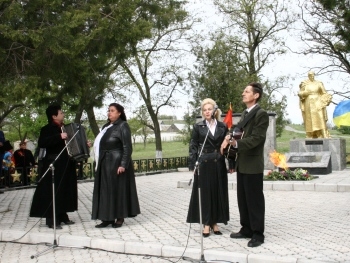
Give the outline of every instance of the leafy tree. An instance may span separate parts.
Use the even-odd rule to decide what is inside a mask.
[[[185,114],[183,118],[184,118],[185,124],[185,129],[184,129],[178,132],[182,135],[182,141],[185,145],[189,144],[191,138],[192,132],[192,130],[193,122],[194,124],[196,119],[195,112],[192,112],[192,114],[186,113]]]
[[[286,51],[284,40],[279,37],[279,33],[287,30],[293,21],[288,11],[287,1],[261,0],[240,0],[236,1],[214,0],[215,4],[227,20],[227,24],[222,29],[220,34],[213,34],[211,37],[211,46],[206,48],[200,47],[196,50],[197,62],[196,73],[192,73],[191,85],[194,89],[194,105],[197,109],[201,100],[206,97],[210,97],[214,99],[224,112],[228,109],[230,101],[232,103],[234,112],[241,112],[245,107],[241,101],[241,94],[248,83],[254,81],[265,83],[264,92],[264,98],[259,104],[269,111],[277,111],[278,136],[283,128],[285,121],[284,115],[286,104],[286,97],[282,95],[280,100],[276,97],[276,93],[282,88],[276,84],[272,84],[262,76],[261,71],[267,64],[271,63],[276,55],[284,54]]]
[[[133,140],[134,146],[135,144],[136,138],[137,136],[141,136],[142,132],[143,125],[142,124],[138,119],[134,117],[128,120],[129,127],[130,125],[131,135]]]
[[[242,93],[247,84],[252,81],[260,81],[260,80],[249,75],[243,68],[236,52],[230,48],[230,38],[227,39],[223,37],[215,41],[212,48],[203,49],[199,48],[197,55],[196,72],[191,73],[191,83],[194,90],[194,99],[193,106],[199,110],[195,112],[199,116],[201,113],[199,108],[201,100],[208,97],[213,98],[225,114],[228,109],[231,102],[233,106],[233,112],[241,112],[246,108],[242,101]],[[286,96],[280,94],[281,99],[277,98],[276,93],[280,92],[281,88],[275,83],[283,83],[285,79],[281,78],[274,83],[267,81],[262,81],[264,84],[264,94],[259,104],[268,111],[275,112],[277,116],[276,121],[276,135],[280,136],[286,121],[284,117],[284,113],[286,106]]]
[[[284,40],[278,36],[278,33],[285,31],[292,24],[293,20],[289,14],[287,5],[288,1],[284,0],[274,1],[276,0],[239,0],[235,1],[219,0],[213,0],[220,12],[224,14],[227,19],[227,25],[222,30],[233,36],[231,44],[231,48],[235,49],[239,56],[243,67],[250,76],[258,76],[263,67],[273,60],[274,56],[286,53]]]
[[[303,49],[301,52],[295,51],[298,53],[315,55],[324,57],[323,63],[320,65],[316,65],[313,67],[317,72],[319,74],[327,74],[331,77],[338,73],[337,76],[345,76],[346,83],[348,83],[350,71],[350,5],[349,1],[343,0],[336,1],[326,0],[318,0],[316,1],[303,1],[299,4],[301,12],[301,20],[304,26],[301,30],[300,34],[300,38],[305,44]],[[334,94],[348,99],[350,98],[349,89],[340,87],[330,90]]]
[[[6,121],[7,126],[9,126],[11,130],[16,130],[17,136],[12,139],[17,140],[24,141],[29,138],[35,142],[39,136],[40,132],[40,128],[47,123],[47,119],[45,113],[45,109],[35,109],[31,108],[24,106],[26,107],[21,107],[15,110]]]
[[[96,135],[99,131],[92,108],[101,106],[107,90],[113,85],[113,73],[120,60],[124,60],[130,56],[136,43],[152,36],[151,32],[155,21],[166,24],[165,12],[160,12],[159,3],[169,1],[141,0],[94,0],[90,1],[76,0],[64,0],[60,1],[44,0],[19,1],[3,0],[0,5],[0,86],[15,82],[12,86],[20,95],[31,98],[39,105],[55,101],[69,106],[71,110],[76,112],[75,122],[79,120],[84,111],[87,113],[92,131]],[[170,1],[170,6],[178,5],[176,1]]]
[[[285,115],[285,109],[287,105],[287,96],[282,94],[279,95],[280,99],[277,98],[275,94],[277,93],[281,93],[281,87],[277,83],[285,83],[285,77],[281,77],[275,81],[277,82],[270,83],[272,82],[267,81],[263,83],[264,93],[261,100],[259,103],[265,110],[266,108],[268,112],[272,112],[276,114],[276,138],[281,136],[285,126],[288,122],[288,121]]]
[[[339,43],[339,44],[343,50],[347,50],[349,53],[350,49],[350,2],[347,0],[317,0],[329,13],[333,13],[336,17],[338,19],[331,20],[332,24],[335,26],[336,30],[336,36],[340,38],[342,42],[343,43]]]
[[[19,91],[16,86],[16,82],[9,82],[2,84],[0,79],[0,85],[1,89],[0,96],[0,127],[4,125],[4,120],[16,109],[24,106],[25,104],[25,94],[27,93]]]
[[[213,47],[209,48],[197,47],[195,51],[197,58],[195,66],[195,71],[191,72],[190,76],[191,84],[193,89],[194,103],[194,108],[199,109],[201,100],[205,98],[213,98],[219,106],[222,111],[226,111],[231,103],[234,105],[234,111],[240,112],[244,109],[241,103],[241,98],[242,88],[245,87],[249,77],[241,64],[236,50],[231,47],[231,38],[220,34],[214,42]],[[200,109],[195,114],[201,115]]]
[[[133,113],[136,115],[135,119],[141,124],[141,128],[138,132],[138,135],[140,135],[142,139],[144,144],[144,148],[146,147],[147,139],[150,133],[149,131],[152,126],[150,123],[151,123],[150,117],[146,107],[144,105],[140,107]]]
[[[135,99],[135,94],[138,94],[148,112],[151,121],[144,124],[155,132],[156,158],[162,158],[162,149],[161,132],[159,122],[159,112],[162,107],[168,106],[172,107],[176,105],[176,101],[173,96],[179,92],[183,92],[184,88],[181,86],[184,78],[184,67],[182,61],[186,55],[183,50],[183,43],[189,39],[188,32],[191,28],[193,22],[189,20],[188,14],[183,8],[183,1],[158,1],[154,8],[154,14],[142,14],[150,20],[152,26],[151,37],[143,41],[137,42],[130,45],[130,57],[120,61],[117,73],[119,77],[117,86],[125,88],[128,91],[133,93],[132,99]]]

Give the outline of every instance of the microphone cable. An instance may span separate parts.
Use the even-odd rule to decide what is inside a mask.
[[[49,205],[46,209],[42,216],[41,216],[33,226],[20,237],[16,239],[7,241],[4,242],[14,243],[18,243],[19,242],[14,242],[21,239],[27,235],[43,218],[46,214],[50,208],[51,207],[52,207],[53,200],[52,199]],[[68,166],[69,161],[68,161],[63,173],[63,175],[61,179],[59,184],[55,193],[55,197],[58,192],[62,182],[63,177],[66,175],[66,171]],[[40,244],[42,243],[37,243]]]

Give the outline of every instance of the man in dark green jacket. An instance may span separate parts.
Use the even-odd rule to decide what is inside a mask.
[[[256,247],[261,245],[264,241],[265,199],[264,201],[263,186],[264,156],[264,147],[267,129],[269,125],[269,118],[267,112],[256,103],[260,100],[263,93],[262,85],[259,83],[250,83],[244,90],[242,94],[242,100],[246,105],[247,109],[243,114],[238,126],[242,126],[243,134],[241,140],[236,140],[227,135],[220,149],[224,149],[228,143],[237,148],[237,156],[235,168],[237,173],[237,197],[240,216],[241,230],[236,233],[231,233],[230,238],[248,238],[252,239],[248,243],[248,247]],[[243,121],[246,124],[242,125]]]

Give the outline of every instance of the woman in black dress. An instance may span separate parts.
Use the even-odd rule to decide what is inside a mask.
[[[220,146],[229,130],[224,123],[218,120],[221,112],[219,109],[213,110],[217,108],[214,100],[207,98],[202,101],[201,106],[202,114],[204,120],[194,125],[189,150],[189,169],[194,171],[197,160],[199,165],[196,169],[187,219],[187,223],[200,223],[198,189],[198,184],[200,179],[202,219],[202,223],[204,224],[203,237],[208,237],[210,233],[210,229],[217,235],[221,235],[217,223],[222,223],[226,224],[229,219],[228,179],[227,176],[227,170],[224,156],[220,154]],[[201,157],[198,159],[202,146],[203,148]],[[207,139],[204,146],[203,144],[207,135]]]
[[[96,160],[92,210],[92,219],[99,219],[103,221],[95,227],[102,228],[111,225],[116,228],[121,227],[124,222],[124,218],[129,217],[133,217],[140,213],[139,203],[137,194],[134,170],[131,157],[132,149],[131,132],[125,116],[124,107],[116,103],[109,104],[108,115],[108,123],[104,125],[101,131],[95,140],[94,144],[95,162]]]

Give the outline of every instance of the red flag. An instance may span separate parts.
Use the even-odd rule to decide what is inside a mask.
[[[226,124],[229,129],[231,128],[233,123],[232,122],[232,106],[230,102],[230,105],[229,110],[228,110],[226,115],[223,121],[225,124],[226,122]]]

